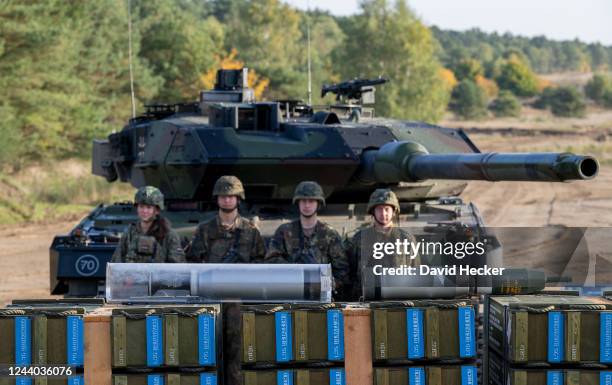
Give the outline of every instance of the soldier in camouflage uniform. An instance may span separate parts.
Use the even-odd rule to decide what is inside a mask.
[[[317,219],[317,210],[325,205],[325,200],[321,186],[315,182],[309,181],[303,181],[296,187],[293,199],[293,203],[298,205],[300,215],[299,219],[279,226],[270,242],[265,262],[270,263],[292,263],[307,264],[311,263],[322,264],[331,263],[334,278],[339,295],[343,294],[342,289],[348,280],[349,266],[340,235],[331,226]]]
[[[244,189],[240,180],[234,176],[222,176],[216,182],[213,189],[213,195],[217,200],[219,208],[218,215],[200,224],[196,230],[188,256],[189,262],[216,263],[242,263],[261,262],[265,254],[264,242],[259,231],[249,220],[242,218],[238,212],[238,206],[241,199],[245,199]]]
[[[138,222],[130,224],[124,233],[112,257],[111,262],[161,263],[168,262],[185,262],[184,253],[179,235],[171,228],[171,224],[159,214],[164,207],[164,197],[160,190],[152,186],[140,187],[135,195],[134,203],[137,209],[137,213],[139,218]]]
[[[398,199],[394,192],[389,189],[377,189],[371,194],[367,208],[367,212],[373,217],[373,224],[359,229],[352,238],[346,242],[346,249],[350,264],[350,280],[353,285],[352,296],[355,300],[361,296],[361,273],[363,269],[371,268],[375,265],[381,265],[385,267],[394,267],[402,265],[411,266],[420,266],[420,257],[417,255],[413,257],[405,254],[386,256],[379,260],[374,259],[372,255],[374,242],[388,242],[395,243],[397,239],[403,240],[407,238],[410,243],[416,242],[414,236],[395,226],[394,219],[399,213],[400,208]]]

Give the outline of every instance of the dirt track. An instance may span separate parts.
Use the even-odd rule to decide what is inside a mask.
[[[461,197],[465,200],[474,202],[483,214],[486,224],[490,226],[538,226],[555,225],[578,226],[612,226],[612,171],[608,165],[601,166],[600,174],[595,180],[584,182],[560,183],[546,183],[472,182]],[[15,298],[40,298],[49,296],[49,272],[48,249],[55,234],[66,233],[75,222],[65,222],[40,226],[30,225],[18,228],[0,230],[0,306]],[[513,136],[505,135],[497,130],[479,130],[471,135],[472,140],[484,151],[520,151],[555,150],[550,147],[561,149],[569,145],[598,145],[593,138],[570,132],[566,135],[551,135],[545,132],[527,136]],[[606,128],[603,134],[608,136]]]

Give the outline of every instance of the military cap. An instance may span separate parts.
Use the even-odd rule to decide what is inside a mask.
[[[216,182],[213,189],[213,196],[226,195],[237,196],[244,200],[245,198],[245,194],[243,186],[241,181],[237,177],[233,176],[221,176]]]
[[[164,196],[162,192],[157,188],[153,186],[145,186],[138,189],[135,195],[134,201],[135,205],[142,204],[146,205],[157,206],[160,210],[164,210]]]
[[[371,195],[368,203],[367,210],[368,213],[371,214],[376,206],[381,205],[389,205],[393,207],[396,213],[400,210],[399,202],[394,192],[389,189],[376,189]]]
[[[303,181],[298,184],[295,190],[293,198],[294,205],[298,200],[303,199],[313,199],[318,201],[321,205],[325,205],[325,199],[323,191],[321,186],[317,183],[313,181]]]

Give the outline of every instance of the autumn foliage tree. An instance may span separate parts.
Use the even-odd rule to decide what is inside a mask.
[[[335,60],[344,79],[350,79],[356,77],[376,77],[382,75],[392,80],[378,89],[376,96],[377,100],[376,109],[378,115],[391,116],[396,118],[415,119],[433,122],[438,120],[444,112],[449,99],[449,91],[440,75],[441,66],[437,59],[437,45],[430,31],[411,11],[404,0],[392,2],[385,0],[366,0],[361,3],[361,12],[340,24],[347,37],[344,45],[339,49]]]
[[[526,97],[535,95],[537,91],[538,85],[537,78],[528,65],[515,56],[511,56],[508,60],[504,61],[499,70],[499,74],[496,79],[498,85],[502,89],[510,91],[516,95]]]

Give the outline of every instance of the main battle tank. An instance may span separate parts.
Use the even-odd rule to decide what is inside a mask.
[[[390,188],[397,194],[401,206],[400,223],[423,237],[444,233],[476,235],[484,231],[484,222],[474,204],[463,202],[459,196],[469,180],[508,181],[558,181],[594,179],[599,169],[595,158],[567,153],[481,153],[464,131],[417,122],[395,120],[374,116],[374,110],[366,104],[373,102],[374,89],[370,84],[384,83],[381,79],[352,81],[322,88],[338,95],[337,104],[318,109],[295,100],[255,102],[252,90],[247,87],[247,69],[239,70],[219,70],[214,90],[201,92],[198,103],[148,106],[144,115],[131,119],[123,129],[102,140],[94,140],[92,172],[110,181],[130,182],[135,188],[149,184],[160,188],[166,198],[164,214],[187,240],[199,222],[216,214],[216,205],[211,194],[214,182],[222,175],[236,175],[242,180],[246,191],[246,201],[241,203],[241,212],[257,224],[265,238],[269,238],[279,224],[295,218],[298,214],[290,202],[296,185],[302,180],[316,180],[323,188],[328,204],[320,216],[345,236],[370,219],[365,210],[369,195],[377,188]],[[91,296],[102,292],[105,269],[122,231],[137,217],[131,201],[98,206],[69,233],[55,238],[50,250],[51,293],[73,296]]]

